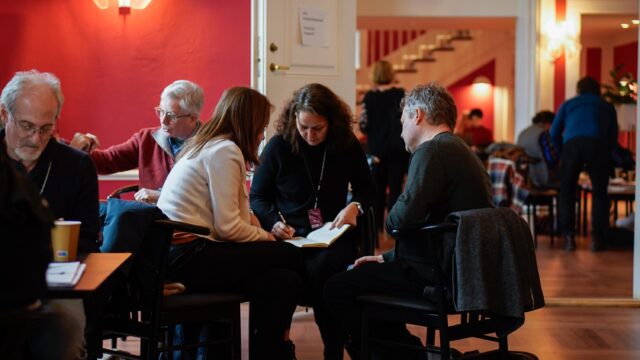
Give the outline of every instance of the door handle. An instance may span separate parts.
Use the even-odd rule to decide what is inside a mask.
[[[278,65],[274,63],[271,63],[269,67],[270,71],[274,72],[280,70],[290,70],[290,66]]]

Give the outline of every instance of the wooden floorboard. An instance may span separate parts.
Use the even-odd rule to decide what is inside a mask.
[[[556,238],[555,244],[551,246],[549,236],[541,235],[538,239],[537,260],[544,293],[550,301],[549,306],[526,314],[525,324],[508,338],[511,349],[534,353],[542,360],[640,359],[640,312],[635,301],[630,301],[632,290],[632,249],[617,248],[601,253],[593,253],[588,250],[589,238],[581,237],[577,240],[578,250],[568,253],[562,250],[562,241]],[[298,360],[322,359],[322,345],[317,327],[314,322],[312,312],[299,308],[294,317],[291,336],[296,345]],[[454,347],[462,351],[491,349],[495,345],[479,340],[463,340],[454,343]],[[243,304],[242,313],[243,323],[242,338],[243,359],[248,359],[247,343],[247,326],[248,306]],[[393,241],[382,235],[380,248],[387,249],[393,247]],[[118,347],[132,349],[138,348],[137,342],[128,341]],[[418,336],[424,337],[424,330],[416,327],[409,328]]]

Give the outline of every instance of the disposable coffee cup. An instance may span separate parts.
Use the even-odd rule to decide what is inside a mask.
[[[635,170],[628,170],[627,175],[627,181],[631,182],[635,182],[635,176],[636,178]]]
[[[614,170],[614,174],[615,178],[622,178],[622,173],[623,175],[624,169],[621,167],[616,167]]]
[[[55,221],[54,226],[51,231],[51,236],[53,252],[53,258],[54,262],[67,262],[76,260],[79,235],[81,222],[79,221]]]

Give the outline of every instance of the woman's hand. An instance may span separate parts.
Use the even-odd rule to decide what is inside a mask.
[[[134,194],[134,197],[136,201],[144,202],[147,203],[152,204],[156,204],[158,199],[160,195],[160,192],[156,190],[146,189],[148,188],[142,188]]]
[[[295,231],[292,227],[285,224],[281,221],[277,221],[274,225],[270,233],[274,235],[276,239],[283,240],[291,239],[294,235]]]
[[[356,268],[363,264],[370,262],[384,263],[384,259],[383,259],[382,255],[377,255],[373,256],[365,256],[360,258],[355,261],[352,268]]]
[[[357,217],[359,214],[358,206],[354,203],[349,203],[345,208],[340,211],[330,226],[330,229],[336,228],[340,228],[343,224],[348,224],[352,226],[357,226]]]

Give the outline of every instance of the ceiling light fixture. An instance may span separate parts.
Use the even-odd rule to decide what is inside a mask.
[[[621,23],[620,25],[623,29],[627,29],[631,26],[627,23]]]

